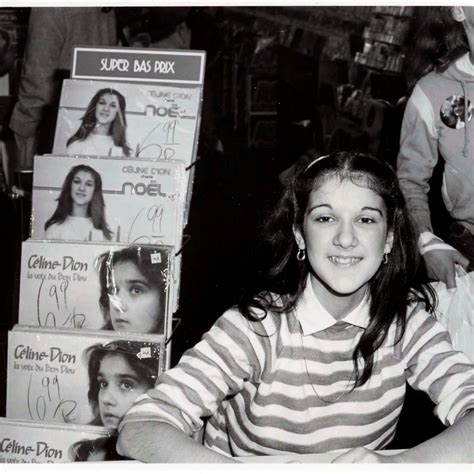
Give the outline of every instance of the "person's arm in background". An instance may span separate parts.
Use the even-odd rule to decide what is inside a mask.
[[[65,23],[61,19],[60,12],[63,8],[32,8],[28,25],[27,40],[22,66],[22,71],[18,101],[13,111],[9,126],[14,133],[19,155],[15,164],[18,169],[32,169],[33,164],[32,159],[36,150],[38,129],[43,117],[45,107],[51,104],[57,85],[56,75],[58,71],[58,64],[64,40],[64,29]]]
[[[428,201],[429,182],[438,159],[438,137],[435,125],[434,111],[430,102],[419,85],[416,85],[406,107],[401,130],[400,149],[397,161],[397,175],[411,215],[417,227],[420,237],[419,241],[420,251],[423,256],[428,276],[433,279],[442,281],[450,288],[455,288],[455,265],[458,264],[467,269],[468,261],[462,254],[452,247],[446,244],[438,237],[433,234]]]

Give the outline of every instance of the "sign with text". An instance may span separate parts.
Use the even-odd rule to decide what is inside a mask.
[[[34,157],[31,238],[38,240],[69,240],[135,244],[166,245],[180,248],[182,234],[187,182],[183,163],[179,161],[151,161],[101,157],[80,157],[44,155]]]
[[[167,50],[124,48],[104,48],[74,47],[72,71],[71,77],[77,79],[111,79],[121,81],[153,82],[203,85],[206,52],[191,50]]]
[[[6,413],[8,418],[16,418],[38,421],[81,424],[91,424],[116,429],[122,417],[134,401],[134,397],[129,397],[128,407],[121,403],[121,411],[109,409],[102,405],[98,397],[100,378],[106,383],[121,377],[129,380],[136,380],[142,391],[135,390],[135,398],[153,386],[162,370],[163,350],[164,337],[107,331],[87,331],[68,329],[46,328],[16,325],[8,334],[7,399]]]

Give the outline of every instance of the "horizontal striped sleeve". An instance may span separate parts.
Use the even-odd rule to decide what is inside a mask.
[[[451,425],[469,409],[474,408],[474,367],[465,354],[454,350],[449,335],[442,325],[432,316],[422,309],[417,308],[408,317],[406,331],[401,342],[401,354],[406,366],[408,383],[414,387],[427,393],[436,405],[435,413],[445,425]]]
[[[145,396],[139,397],[122,421],[120,429],[126,424],[131,422],[160,421],[168,423],[190,435],[203,426],[202,418],[211,416],[224,399],[238,393],[246,380],[258,376],[254,370],[261,368],[265,354],[265,349],[259,346],[265,345],[265,339],[258,336],[245,318],[234,310],[229,310],[220,317],[198,344],[184,354],[176,367],[164,372],[160,377],[155,388],[148,391]]]

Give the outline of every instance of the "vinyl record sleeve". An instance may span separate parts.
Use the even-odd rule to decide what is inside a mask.
[[[87,444],[92,446],[99,441],[104,441],[110,438],[113,433],[106,428],[86,425],[66,425],[62,423],[49,423],[16,419],[0,418],[0,463],[64,463],[78,461],[79,446]],[[91,456],[95,454],[91,449]]]
[[[56,327],[67,327],[89,329],[103,329],[106,322],[99,300],[101,293],[105,302],[109,303],[107,296],[110,292],[106,285],[109,279],[113,282],[125,276],[127,269],[122,267],[116,272],[114,261],[131,262],[132,268],[141,273],[146,290],[158,290],[158,307],[156,311],[157,321],[163,321],[163,332],[167,333],[173,309],[175,286],[173,268],[173,247],[134,245],[130,246],[94,243],[61,242],[39,241],[29,239],[22,243],[22,251],[20,280],[19,323],[25,325]],[[122,309],[126,318],[136,318],[133,306],[129,305]],[[136,287],[130,287],[130,291],[143,292],[142,282],[139,281]]]
[[[68,141],[82,125],[83,130],[87,128],[82,122],[87,110],[91,110],[87,117],[99,110],[98,106],[88,105],[98,91],[108,90],[117,91],[123,98],[126,104],[124,113],[119,107],[118,115],[124,114],[123,126],[130,157],[163,160],[182,160],[187,167],[195,159],[198,141],[202,92],[201,86],[171,86],[159,84],[144,84],[68,79],[63,82],[53,149],[53,154],[96,155],[116,155],[127,157],[123,147],[114,147],[105,151],[97,145],[97,137],[90,133],[83,141],[78,140],[73,143],[73,148],[68,148]],[[87,148],[86,152],[80,151]]]
[[[116,158],[78,157],[47,155],[37,155],[34,159],[34,167],[31,230],[31,238],[38,240],[42,239],[108,241],[103,231],[94,227],[86,233],[82,225],[73,220],[70,224],[65,226],[70,220],[65,210],[67,220],[49,227],[50,237],[45,230],[45,225],[62,203],[58,199],[63,188],[64,202],[74,202],[73,184],[66,185],[77,166],[86,166],[93,170],[86,173],[89,178],[94,173],[99,175],[102,185],[102,193],[94,189],[94,197],[89,202],[89,211],[94,207],[98,216],[102,216],[111,233],[109,243],[134,243],[180,247],[182,234],[187,182],[182,161],[155,161],[129,160]],[[101,195],[106,206],[100,206]],[[99,179],[94,176],[94,182]]]
[[[56,329],[16,325],[8,335],[7,393],[6,414],[8,418],[17,418],[36,421],[82,424],[92,424],[95,417],[88,400],[88,393],[90,385],[87,364],[86,350],[97,350],[97,346],[115,349],[119,347],[114,353],[126,353],[146,364],[152,366],[154,382],[163,369],[164,351],[164,338],[160,336],[145,335],[108,331],[87,331],[75,329]],[[119,348],[125,346],[127,351]],[[136,393],[136,397],[142,393]]]

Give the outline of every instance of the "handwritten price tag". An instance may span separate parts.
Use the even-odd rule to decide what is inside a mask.
[[[31,374],[29,378],[27,393],[27,402],[28,412],[31,419],[43,421],[45,420],[69,423],[73,422],[75,417],[75,412],[77,405],[77,401],[62,398],[60,382],[57,375],[39,377]]]
[[[68,306],[68,300],[67,293],[69,285],[68,279],[59,284],[53,283],[45,283],[44,278],[39,285],[37,296],[37,322],[39,326],[66,327],[82,328],[86,323],[87,319],[85,314],[78,312],[74,306],[70,312]],[[40,309],[45,306],[50,309],[44,313]]]

